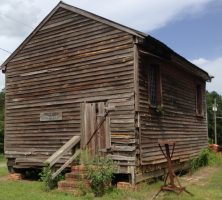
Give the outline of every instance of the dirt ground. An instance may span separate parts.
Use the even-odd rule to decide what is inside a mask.
[[[180,179],[184,186],[189,185],[198,185],[202,186],[206,185],[211,177],[215,174],[218,169],[215,167],[205,167],[192,174],[188,174],[182,177],[180,177]]]

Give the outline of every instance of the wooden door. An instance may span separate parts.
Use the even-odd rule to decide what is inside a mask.
[[[94,103],[82,103],[81,106],[81,148],[83,149],[87,148],[92,155],[100,155],[108,149],[109,149],[111,145],[110,134],[110,122],[109,113],[105,118],[106,113],[105,106],[106,106],[104,102],[96,102]],[[97,129],[99,130],[95,133],[96,128]],[[98,125],[101,124],[100,126]]]

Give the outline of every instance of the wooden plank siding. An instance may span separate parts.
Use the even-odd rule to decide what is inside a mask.
[[[6,101],[5,146],[6,157],[25,159],[30,157],[43,160],[56,151],[74,135],[80,135],[81,130],[80,107],[81,103],[86,102],[103,101],[115,106],[115,110],[109,114],[110,120],[111,142],[112,146],[118,148],[119,144],[126,147],[133,147],[135,143],[134,118],[134,79],[133,36],[127,33],[96,21],[61,8],[58,10],[21,50],[12,59],[7,65],[6,80]],[[40,122],[40,113],[57,111],[62,112],[62,120],[58,121],[52,121]],[[116,152],[116,155],[133,157],[132,148],[127,148]],[[30,165],[35,164],[30,161]]]
[[[156,165],[165,162],[165,160],[158,146],[158,139],[168,139],[176,141],[176,146],[173,158],[182,162],[187,161],[198,154],[202,148],[207,146],[207,133],[206,112],[204,107],[204,116],[196,116],[196,89],[197,83],[201,83],[204,91],[205,91],[205,82],[195,76],[189,74],[189,73],[182,70],[175,65],[155,59],[147,55],[139,54],[139,99],[140,133],[140,155],[141,165],[145,166],[145,165],[149,166],[151,170],[155,169]],[[148,84],[147,67],[151,64],[158,64],[160,67],[160,72],[162,84],[162,100],[163,114],[156,112],[156,108],[151,107],[149,103]],[[205,95],[203,98],[203,105],[205,105]]]
[[[5,154],[9,161],[9,166],[13,166],[15,160],[17,167],[31,167],[42,166],[45,160],[74,136],[81,136],[82,142],[75,149],[82,148],[86,143],[106,112],[110,111],[104,123],[91,142],[92,152],[110,156],[118,165],[117,173],[124,173],[131,174],[132,183],[163,174],[166,166],[165,160],[158,146],[158,139],[167,139],[177,141],[174,156],[175,167],[180,168],[187,161],[198,154],[202,148],[207,146],[207,129],[205,101],[205,81],[212,79],[208,74],[194,65],[159,41],[152,37],[93,14],[60,2],[6,61],[2,64],[2,70],[6,73],[5,112]],[[57,164],[61,165],[68,160],[73,152],[69,151]],[[199,101],[203,101],[203,112]],[[149,82],[153,87],[149,88]],[[160,108],[154,106],[160,104]],[[159,108],[162,112],[156,112]]]

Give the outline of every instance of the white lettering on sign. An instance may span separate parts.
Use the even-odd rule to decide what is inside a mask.
[[[61,121],[62,119],[62,112],[44,112],[40,113],[40,121]]]

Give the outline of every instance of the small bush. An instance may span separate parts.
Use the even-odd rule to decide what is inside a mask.
[[[195,171],[199,168],[204,166],[213,165],[214,165],[222,161],[221,156],[219,156],[209,148],[206,148],[202,150],[197,158],[195,158],[192,160],[191,161],[191,172]]]
[[[92,164],[89,164],[85,167],[87,167],[87,172],[88,178],[90,181],[92,190],[96,197],[97,196],[103,196],[106,190],[107,189],[108,189],[111,184],[115,168],[115,166],[112,159],[103,157],[95,157],[93,160]]]
[[[41,173],[39,174],[40,176],[40,182],[41,180],[44,184],[44,190],[47,191],[54,189],[56,187],[57,187],[59,181],[63,179],[63,176],[62,175],[58,175],[55,179],[52,179],[52,175],[53,173],[50,167],[48,166],[43,168]]]
[[[214,142],[212,138],[208,138],[208,144],[214,144]]]
[[[92,193],[92,191],[90,187],[86,186],[86,184],[83,180],[79,180],[76,184],[77,184],[78,191],[78,195],[81,196],[86,196],[88,194]]]
[[[81,150],[81,153],[78,159],[80,159],[78,161],[86,166],[93,164],[94,160],[94,159],[90,153],[89,153],[88,149],[84,149],[86,150]]]

